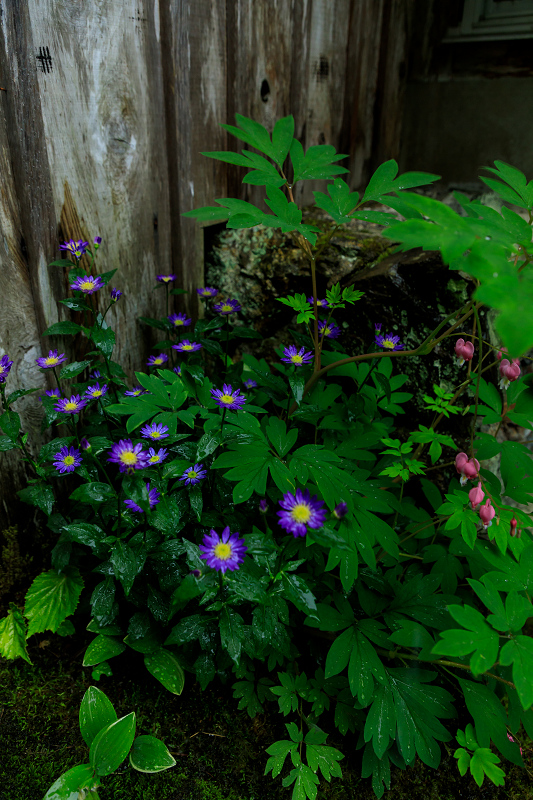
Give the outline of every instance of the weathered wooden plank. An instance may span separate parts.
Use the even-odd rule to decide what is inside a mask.
[[[165,71],[167,122],[166,132],[169,157],[169,177],[172,217],[172,269],[179,277],[179,285],[188,290],[187,311],[196,317],[200,309],[195,289],[203,284],[203,256],[202,237],[195,220],[183,218],[181,214],[194,208],[213,203],[214,198],[226,197],[226,167],[218,161],[201,156],[201,151],[226,150],[226,133],[218,124],[227,122],[226,99],[226,3],[222,0],[161,0],[162,57]]]
[[[131,373],[146,355],[150,342],[145,330],[133,321],[140,315],[159,316],[164,310],[162,293],[152,292],[156,274],[170,272],[168,174],[164,142],[162,74],[160,57],[158,7],[154,0],[116,4],[79,3],[71,0],[59,4],[51,0],[28,2],[28,24],[34,40],[33,66],[37,72],[48,163],[46,178],[52,187],[53,211],[61,238],[82,238],[91,242],[96,234],[104,240],[97,262],[98,271],[121,267],[115,281],[125,295],[114,311],[118,342],[114,356]],[[46,298],[45,324],[57,320],[60,294],[43,285],[41,295]],[[96,295],[100,311],[106,306],[108,295],[108,289]],[[46,251],[46,259],[57,256],[56,246]]]

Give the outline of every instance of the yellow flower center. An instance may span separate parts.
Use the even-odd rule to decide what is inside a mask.
[[[64,409],[66,411],[76,411],[78,407],[77,403],[73,401],[69,401],[65,404]]]
[[[182,350],[192,350],[193,348],[191,344],[182,344]]]
[[[68,466],[74,464],[75,460],[73,456],[71,455],[67,455],[63,460],[65,465]]]
[[[133,465],[137,463],[137,456],[134,452],[130,451],[124,451],[119,455],[120,460],[126,465]]]
[[[154,431],[150,432],[150,437],[153,438],[159,438],[161,435],[162,434],[158,431]]]
[[[298,504],[293,507],[290,513],[294,521],[300,523],[307,523],[311,516],[311,512],[308,506],[304,504]]]
[[[1,364],[0,366],[0,374],[3,374],[4,372],[4,368]]]
[[[94,390],[92,394],[93,394],[93,397],[98,397],[102,395],[102,390]]]
[[[326,336],[331,333],[331,328],[328,326],[327,325],[324,329],[324,336]]]
[[[182,319],[177,319],[175,320],[174,321],[174,325],[177,326],[183,325],[184,323]]]
[[[394,349],[395,345],[395,343],[388,339],[384,339],[382,342],[382,346],[385,348],[390,349]]]
[[[224,403],[229,404],[233,403],[234,399],[232,395],[224,394],[220,397],[220,401]]]
[[[52,366],[56,364],[58,360],[56,357],[46,357],[45,362],[47,366]]]
[[[231,557],[232,553],[231,545],[227,543],[220,543],[214,547],[214,555],[218,558],[222,560],[227,560]]]
[[[189,470],[187,474],[187,476],[189,479],[193,479],[197,478],[197,472],[193,470]]]
[[[163,362],[164,361],[160,358],[156,358],[153,363],[156,364],[162,364]]]
[[[228,304],[224,304],[222,307],[222,311],[232,311],[233,309],[233,307],[232,306]]]
[[[90,281],[85,281],[80,284],[80,287],[81,291],[88,290],[92,289],[94,287],[94,283],[91,279]]]
[[[152,463],[157,463],[159,460],[159,455],[154,455],[149,458],[149,462]]]
[[[303,359],[301,355],[296,354],[291,357],[292,362],[296,364],[302,364]]]

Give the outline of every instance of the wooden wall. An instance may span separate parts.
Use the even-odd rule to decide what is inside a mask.
[[[226,195],[260,200],[262,189],[241,186],[241,171],[198,155],[203,150],[238,149],[239,143],[218,125],[234,121],[235,112],[255,118],[270,129],[278,118],[292,112],[296,121],[296,134],[305,146],[329,142],[348,155],[352,186],[363,184],[375,162],[395,155],[401,118],[402,77],[412,0],[0,0],[0,84],[7,91],[0,91],[0,355],[7,352],[14,362],[7,389],[44,386],[45,380],[34,359],[52,347],[69,348],[61,339],[41,338],[42,330],[69,315],[58,302],[67,293],[62,269],[47,267],[64,239],[103,237],[98,263],[100,271],[120,268],[113,282],[125,295],[113,310],[118,341],[114,356],[130,374],[144,365],[152,340],[136,317],[163,315],[163,292],[152,291],[156,273],[178,273],[178,285],[189,290],[182,307],[197,316],[196,288],[203,280],[203,231],[181,213]],[[0,527],[32,509],[13,505],[14,490],[24,484],[24,469],[17,455],[1,453],[0,458]],[[18,401],[29,436],[39,443],[39,409],[35,398]],[[300,203],[312,203],[311,185],[297,194]]]

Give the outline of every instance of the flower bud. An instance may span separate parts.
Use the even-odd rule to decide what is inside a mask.
[[[268,510],[268,504],[266,499],[262,498],[259,503],[259,512],[262,514],[266,514]]]
[[[521,538],[521,530],[517,528],[518,522],[514,516],[513,517],[510,522],[510,535],[513,537]]]
[[[480,518],[482,522],[485,529],[486,529],[492,524],[492,520],[496,514],[495,510],[492,506],[490,498],[487,498],[486,502],[480,507],[479,512]]]
[[[469,493],[469,499],[471,504],[472,510],[476,510],[477,506],[481,504],[485,496],[485,494],[481,486],[481,482],[478,482],[477,487],[472,488]]]
[[[189,574],[197,578],[201,577],[202,573],[202,571],[198,569],[193,569],[195,570],[191,570]]]
[[[471,342],[466,342],[461,338],[456,341],[455,347],[455,352],[458,357],[458,365],[460,366],[466,362],[470,361],[473,357],[474,351],[474,344]]]
[[[91,445],[87,438],[86,437],[82,437],[80,441],[80,445],[83,450],[89,450],[91,449]]]
[[[347,504],[344,502],[340,502],[335,508],[333,512],[334,516],[338,519],[341,519],[347,514],[348,508]]]

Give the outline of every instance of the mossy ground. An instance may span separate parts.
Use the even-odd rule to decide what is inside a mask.
[[[107,800],[290,800],[291,791],[282,787],[280,778],[263,777],[267,757],[265,750],[272,742],[286,736],[283,719],[273,704],[252,721],[244,711],[238,711],[229,686],[216,682],[203,692],[189,677],[182,697],[169,694],[146,671],[140,659],[122,656],[113,661],[114,676],[93,682],[90,669],[81,667],[84,648],[92,636],[81,633],[69,638],[40,634],[28,649],[33,663],[0,661],[0,736],[2,756],[0,760],[0,800],[39,800],[60,774],[76,764],[86,762],[89,754],[79,731],[78,714],[81,700],[89,684],[98,685],[111,699],[119,716],[136,711],[137,732],[155,735],[166,743],[178,763],[173,769],[154,775],[137,773],[126,760],[115,774],[102,779],[100,798]],[[533,746],[524,753],[529,772],[504,762],[507,778],[505,787],[498,788],[486,782],[480,789],[469,776],[460,778],[454,758],[443,748],[443,761],[437,771],[418,762],[405,773],[393,768],[391,791],[384,794],[385,800],[503,800],[530,800],[533,796]],[[333,779],[331,785],[322,780],[317,797],[321,800],[372,800],[374,795],[369,781],[360,779],[360,751],[356,751],[356,737],[349,735],[343,739],[337,734],[328,741],[346,754],[342,763],[343,779]]]

